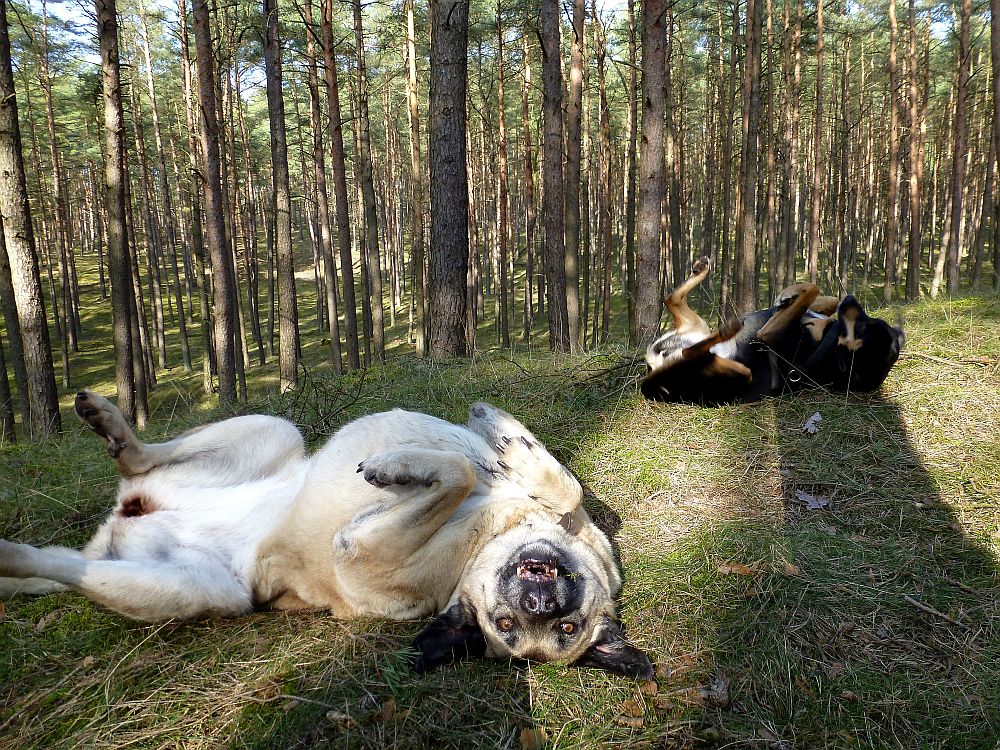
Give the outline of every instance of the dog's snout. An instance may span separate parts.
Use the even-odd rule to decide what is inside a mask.
[[[554,591],[544,591],[541,586],[537,586],[532,589],[525,592],[521,599],[520,605],[522,610],[526,613],[533,616],[547,616],[553,614],[558,606],[558,602]]]

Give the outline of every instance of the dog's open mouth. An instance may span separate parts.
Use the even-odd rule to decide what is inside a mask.
[[[518,578],[525,581],[538,582],[555,580],[558,576],[558,566],[554,560],[523,559],[518,563],[517,570],[517,574]]]

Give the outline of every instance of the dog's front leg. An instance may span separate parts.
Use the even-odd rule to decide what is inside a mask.
[[[460,452],[413,448],[405,448],[377,454],[359,463],[358,472],[363,474],[365,481],[385,492],[387,502],[383,504],[385,514],[394,516],[392,522],[373,518],[371,523],[364,523],[355,532],[361,535],[370,546],[388,542],[397,547],[401,541],[407,546],[419,547],[444,524],[476,485],[477,474],[469,458]],[[398,534],[400,529],[406,530],[403,535]]]

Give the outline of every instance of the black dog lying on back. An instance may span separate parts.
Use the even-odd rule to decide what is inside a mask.
[[[782,290],[774,306],[727,322],[714,334],[706,322],[686,304],[686,296],[708,276],[708,258],[702,258],[694,264],[693,274],[665,300],[676,326],[649,346],[645,357],[650,370],[641,383],[641,392],[649,399],[665,401],[687,401],[710,404],[753,400],[810,387],[821,387],[841,391],[873,391],[882,384],[898,357],[906,336],[901,329],[868,315],[851,294],[839,301],[832,297],[820,297],[818,286],[804,282]]]

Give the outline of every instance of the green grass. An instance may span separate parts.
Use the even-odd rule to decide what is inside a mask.
[[[432,365],[394,350],[388,364],[337,380],[328,372],[312,319],[303,320],[308,374],[299,393],[278,398],[269,392],[273,368],[251,371],[251,402],[239,410],[263,410],[295,419],[313,445],[355,415],[399,405],[462,421],[470,402],[485,398],[519,416],[588,486],[587,507],[614,536],[626,579],[620,609],[631,638],[649,651],[657,666],[656,687],[557,665],[460,664],[420,677],[406,670],[405,647],[423,623],[339,622],[322,613],[263,613],[225,621],[138,626],[71,594],[7,600],[0,621],[0,747],[297,748],[522,747],[522,730],[538,729],[552,747],[903,748],[996,748],[1000,732],[1000,435],[1000,299],[964,298],[906,307],[908,348],[879,395],[811,393],[750,405],[713,408],[645,403],[636,392],[637,367],[614,367],[627,352],[610,346],[597,355],[555,356],[542,351],[543,339],[511,356],[488,351],[469,361]],[[66,413],[66,433],[59,441],[0,448],[0,525],[3,537],[31,543],[81,544],[99,523],[114,491],[116,476],[99,443]],[[161,375],[146,439],[156,439],[222,414],[200,392],[200,375],[174,371]],[[86,309],[87,352],[74,361],[74,382],[111,392],[108,351],[97,344],[107,311],[94,305]],[[796,490],[830,500],[828,509],[806,511]],[[817,410],[823,416],[817,435],[803,434],[801,425]],[[302,311],[314,310],[304,284]],[[390,339],[406,330],[403,317]]]

